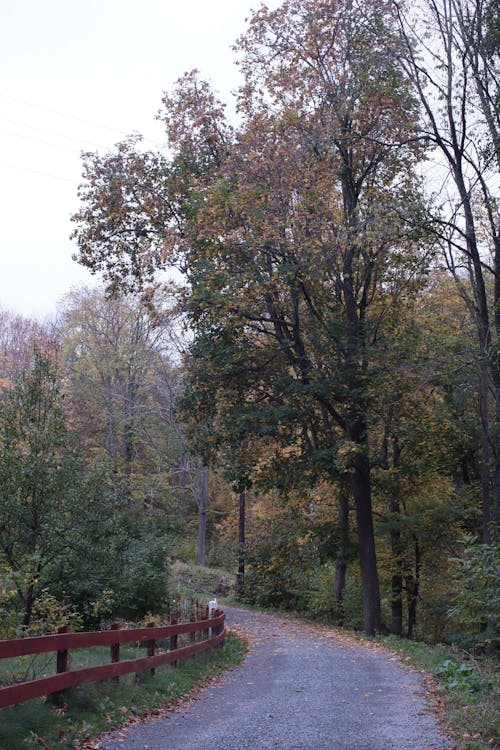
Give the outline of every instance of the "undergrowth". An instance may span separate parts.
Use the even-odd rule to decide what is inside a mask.
[[[500,750],[500,676],[498,660],[488,657],[475,657],[464,651],[439,644],[434,646],[390,636],[379,639],[382,643],[400,654],[418,668],[423,669],[434,678],[438,694],[443,703],[445,724],[456,740],[458,750]]]
[[[223,569],[203,567],[192,564],[187,564],[178,560],[172,566],[169,583],[172,596],[178,599],[198,599],[206,604],[208,600],[214,597],[225,598],[234,591],[234,575]]]

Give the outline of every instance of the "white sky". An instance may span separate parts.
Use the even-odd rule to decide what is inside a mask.
[[[162,125],[153,119],[161,104],[161,96],[184,71],[197,67],[226,101],[239,80],[231,45],[243,30],[251,8],[260,6],[259,0],[65,0],[0,0],[0,241],[0,307],[31,316],[44,317],[54,313],[57,302],[73,285],[95,282],[89,273],[70,258],[75,248],[69,237],[72,227],[69,217],[78,209],[77,187],[81,179],[80,151],[110,148],[127,134],[137,130],[160,146],[164,143]],[[276,8],[280,0],[266,3]]]

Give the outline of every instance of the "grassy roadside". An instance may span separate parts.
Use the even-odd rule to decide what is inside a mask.
[[[247,647],[243,640],[229,633],[224,649],[217,649],[180,662],[178,667],[166,666],[159,668],[154,676],[145,673],[139,685],[135,684],[133,674],[120,678],[119,685],[110,681],[83,685],[69,691],[67,703],[63,709],[53,709],[42,699],[27,701],[17,705],[0,709],[0,749],[5,750],[21,750],[25,748],[56,748],[60,750],[72,750],[76,747],[93,749],[99,746],[91,740],[102,733],[146,715],[158,715],[164,710],[171,710],[187,696],[227,669],[239,663],[245,655]]]
[[[448,733],[455,738],[457,750],[500,750],[500,680],[499,661],[492,658],[474,658],[466,652],[443,645],[430,646],[424,643],[407,640],[391,636],[385,636],[377,639],[379,643],[400,655],[404,661],[430,676],[433,680],[426,680],[426,686],[430,700],[437,706],[441,720]]]

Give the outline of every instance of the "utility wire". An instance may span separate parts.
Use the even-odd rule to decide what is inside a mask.
[[[81,150],[58,144],[52,143],[30,136],[22,134],[4,130],[0,128],[0,133],[12,136],[33,142],[42,144],[51,147],[60,149],[74,153],[81,154]]]
[[[8,168],[25,172],[29,172],[34,174],[68,182],[79,185],[80,181],[69,178],[64,177],[33,169],[11,164],[0,162],[0,166]]]
[[[106,125],[72,115],[23,100],[4,94],[0,92],[0,97],[28,106],[63,117],[81,122],[112,131],[119,133],[123,135],[128,135],[125,131]]]
[[[92,146],[96,148],[107,148],[106,146],[89,141],[53,131],[24,123],[20,121],[11,119],[11,118],[0,117],[0,121],[20,126],[27,129],[36,131],[73,141],[74,142],[81,143]]]
[[[7,95],[0,92],[0,97],[17,103],[50,113],[73,120],[121,134],[126,136],[131,134],[123,130],[107,125],[66,113],[46,107]],[[157,142],[148,138],[143,139],[158,146],[161,145]]]

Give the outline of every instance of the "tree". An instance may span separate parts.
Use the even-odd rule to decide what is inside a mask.
[[[0,385],[7,388],[21,372],[27,370],[31,364],[34,346],[46,337],[46,333],[38,322],[31,320],[4,310],[0,310]]]
[[[95,458],[86,466],[79,448],[80,434],[68,427],[69,419],[56,348],[47,344],[43,350],[39,347],[34,350],[31,368],[19,375],[17,379],[2,395],[0,403],[0,570],[13,582],[16,595],[9,604],[20,627],[29,628],[37,606],[51,598],[59,606],[74,609],[86,623],[97,625],[103,615],[141,616],[148,612],[161,611],[166,593],[166,527],[142,518],[139,524],[122,496],[116,494],[105,470]]]
[[[473,411],[474,375],[469,365],[477,350],[465,304],[453,283],[444,272],[433,272],[424,290],[400,311],[386,350],[378,352],[382,365],[374,387],[371,432],[374,469],[374,494],[380,557],[382,590],[391,607],[391,631],[398,635],[421,632],[426,614],[432,610],[436,631],[445,618],[444,595],[436,571],[448,572],[448,556],[455,556],[461,527],[477,529],[479,515],[477,457],[478,433]]]
[[[78,430],[89,454],[107,460],[115,485],[115,491],[122,500],[125,494],[130,510],[139,509],[150,515],[162,514],[182,533],[186,508],[196,505],[198,521],[198,563],[205,565],[206,514],[209,499],[207,469],[190,453],[184,430],[175,413],[175,404],[182,387],[182,374],[173,361],[171,346],[172,320],[169,314],[150,314],[141,302],[129,295],[106,299],[103,290],[91,290],[83,288],[68,295],[60,311],[58,326],[68,380],[74,425]]]
[[[244,595],[245,585],[245,553],[246,549],[245,542],[246,501],[246,497],[245,492],[240,492],[238,498],[238,504],[239,508],[238,517],[238,566],[236,582],[236,592],[238,597],[240,598]]]
[[[58,562],[75,544],[79,534],[83,534],[95,511],[95,499],[88,480],[82,473],[82,464],[76,452],[69,443],[57,365],[54,355],[50,350],[34,349],[32,369],[22,376],[4,395],[0,404],[0,559],[9,567],[23,612],[22,623],[24,627],[29,627],[35,600],[47,581],[48,572],[57,567]]]
[[[479,415],[481,427],[481,469],[484,542],[490,541],[492,525],[497,528],[500,521],[500,363],[498,349],[500,326],[500,219],[494,189],[500,164],[498,107],[500,72],[495,54],[494,5],[480,0],[432,0],[408,12],[397,2],[393,2],[403,45],[400,56],[401,65],[421,103],[422,113],[420,132],[441,158],[440,168],[445,170],[444,186],[450,177],[455,188],[434,214],[434,230],[442,245],[445,261],[467,303],[476,327],[478,343]],[[490,388],[492,393],[493,413],[490,407]]]
[[[58,330],[68,381],[74,422],[89,453],[107,459],[115,482],[116,492],[127,496],[130,505],[139,504],[151,508],[168,506],[168,495],[173,494],[170,485],[170,474],[177,464],[180,450],[172,418],[172,388],[174,380],[167,342],[168,322],[155,323],[144,308],[133,298],[105,299],[103,291],[82,288],[69,294],[59,312]]]
[[[246,128],[222,166],[216,190],[203,192],[205,204],[201,206],[202,239],[190,254],[191,311],[198,333],[194,358],[222,365],[222,392],[227,393],[229,378],[240,378],[234,405],[239,411],[251,405],[258,430],[285,431],[287,422],[300,451],[343,453],[345,471],[354,496],[365,601],[365,627],[370,633],[379,626],[378,587],[371,515],[367,383],[373,363],[372,346],[381,334],[380,322],[418,266],[418,255],[407,249],[408,212],[419,208],[410,196],[412,103],[397,75],[388,48],[391,42],[387,21],[379,6],[342,6],[290,2],[274,13],[263,9],[253,17],[249,31],[240,41],[247,84],[239,102],[247,117]],[[243,371],[253,349],[253,366]],[[302,446],[296,436],[299,429],[304,431]]]
[[[181,79],[173,96],[164,98],[164,118],[174,155],[170,164],[148,154],[137,154],[130,142],[121,145],[116,155],[87,157],[86,184],[81,191],[83,208],[75,218],[81,262],[104,271],[115,285],[140,288],[150,279],[152,268],[163,268],[174,254],[183,265],[189,284],[185,308],[196,333],[189,360],[194,399],[220,445],[254,436],[272,438],[295,455],[310,458],[317,477],[344,475],[354,496],[364,596],[365,630],[375,632],[381,621],[372,515],[368,426],[369,408],[367,384],[372,376],[373,352],[383,333],[384,318],[408,292],[421,267],[422,258],[414,231],[421,209],[413,170],[419,152],[412,140],[416,109],[394,61],[393,48],[396,42],[387,8],[376,2],[334,4],[294,0],[271,13],[264,7],[253,16],[248,32],[238,43],[246,82],[238,99],[244,122],[235,136],[223,118],[223,107],[193,72]]]

